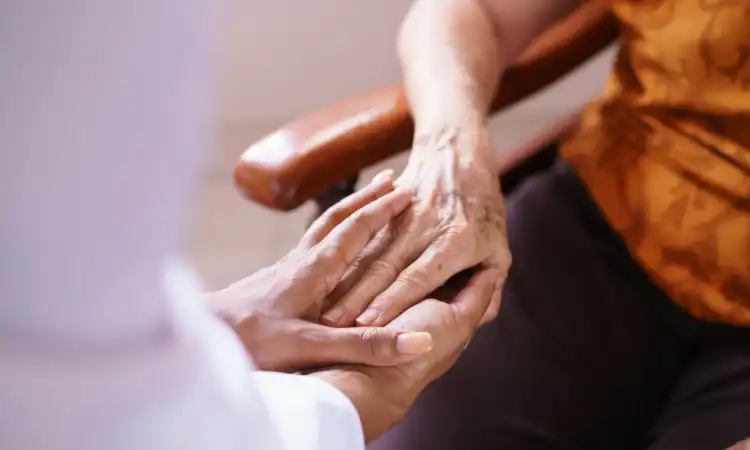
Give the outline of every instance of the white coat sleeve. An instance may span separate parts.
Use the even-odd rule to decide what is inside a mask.
[[[0,319],[0,447],[17,450],[92,450],[96,449],[161,450],[355,450],[364,447],[358,415],[346,397],[327,383],[298,376],[256,372],[233,333],[204,309],[197,280],[180,258],[191,191],[202,152],[210,141],[215,62],[216,0],[132,0],[120,2],[97,0],[7,0],[0,9]]]

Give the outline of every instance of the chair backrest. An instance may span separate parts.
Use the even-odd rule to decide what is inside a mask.
[[[385,87],[326,108],[290,123],[249,147],[241,156],[235,168],[234,176],[239,189],[250,198],[273,209],[290,211],[339,182],[358,173],[364,168],[409,148],[413,137],[413,124],[401,83]],[[609,10],[609,0],[589,0],[563,20],[544,33],[505,74],[492,107],[495,113],[521,100],[556,81],[600,51],[616,39],[618,32],[617,23]]]

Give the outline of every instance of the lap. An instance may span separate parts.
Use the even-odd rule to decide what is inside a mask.
[[[750,437],[750,330],[708,326],[706,334],[692,350],[690,362],[684,369],[646,439],[648,450],[688,450],[723,449]]]
[[[429,387],[402,423],[371,446],[373,450],[422,450],[498,448],[529,449],[636,449],[670,393],[686,359],[685,349],[689,336],[680,331],[689,320],[674,312],[664,295],[647,280],[601,220],[571,187],[569,177],[555,169],[526,182],[508,201],[509,242],[515,259],[503,292],[503,301],[499,318],[481,330],[453,369]]]

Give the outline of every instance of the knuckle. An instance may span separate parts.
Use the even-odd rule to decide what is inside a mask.
[[[377,348],[378,330],[377,328],[367,328],[362,331],[361,336],[362,342],[366,343],[367,349],[367,353],[369,357],[374,357],[378,350]]]
[[[359,254],[354,258],[349,266],[349,270],[354,271],[356,271],[361,269],[365,266],[366,258],[367,260],[366,255],[362,254]]]
[[[339,277],[346,271],[347,265],[343,253],[338,246],[332,246],[319,250],[308,264],[311,269],[316,271],[314,272],[322,275],[320,282],[316,284],[315,294],[320,294],[320,291],[324,291],[324,294],[334,288],[339,281]]]
[[[373,361],[381,361],[392,356],[393,353],[388,341],[388,334],[383,328],[368,328],[363,331],[361,336],[363,341],[366,345],[368,357]]]
[[[335,327],[340,326],[341,323],[349,318],[351,315],[351,313],[347,302],[340,301],[333,304],[333,306],[328,309],[323,316],[324,324],[328,326],[332,326]]]
[[[316,257],[313,254],[307,253],[295,259],[288,265],[285,264],[283,270],[278,274],[292,279],[305,279],[315,274],[316,267],[318,267],[318,262]]]
[[[360,210],[351,217],[351,229],[356,229],[361,228],[365,229],[368,233],[372,234],[376,231],[373,226],[373,215],[365,210]]]
[[[427,281],[430,277],[431,273],[426,267],[422,266],[412,268],[409,272],[404,273],[398,277],[397,282],[407,288],[416,289],[421,289],[426,287]]]
[[[458,221],[460,222],[455,222],[448,225],[443,233],[446,239],[450,241],[464,241],[467,237],[471,235],[470,225],[465,221]]]
[[[491,266],[495,267],[501,271],[503,277],[506,277],[511,266],[513,262],[513,257],[510,251],[507,246],[503,246],[502,248],[496,251],[494,255],[490,258],[489,263]]]
[[[340,267],[344,262],[344,252],[339,242],[331,242],[330,244],[318,249],[313,258],[315,264],[323,266],[325,270],[331,270]]]
[[[371,274],[375,276],[394,277],[397,275],[398,270],[395,265],[391,262],[387,260],[375,260],[371,265],[369,270]]]
[[[342,205],[338,204],[328,209],[324,214],[322,218],[324,223],[329,226],[333,226],[343,221],[348,217],[347,212]]]

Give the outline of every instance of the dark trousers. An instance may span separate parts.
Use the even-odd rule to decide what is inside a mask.
[[[525,181],[508,199],[508,230],[514,261],[503,294],[503,301],[498,319],[481,329],[453,369],[429,387],[402,423],[369,447],[374,450],[458,450],[489,449],[528,450],[606,450],[629,449],[672,450],[723,449],[750,436],[750,329],[708,323],[694,319],[673,303],[647,277],[609,226],[570,167],[562,163]]]

